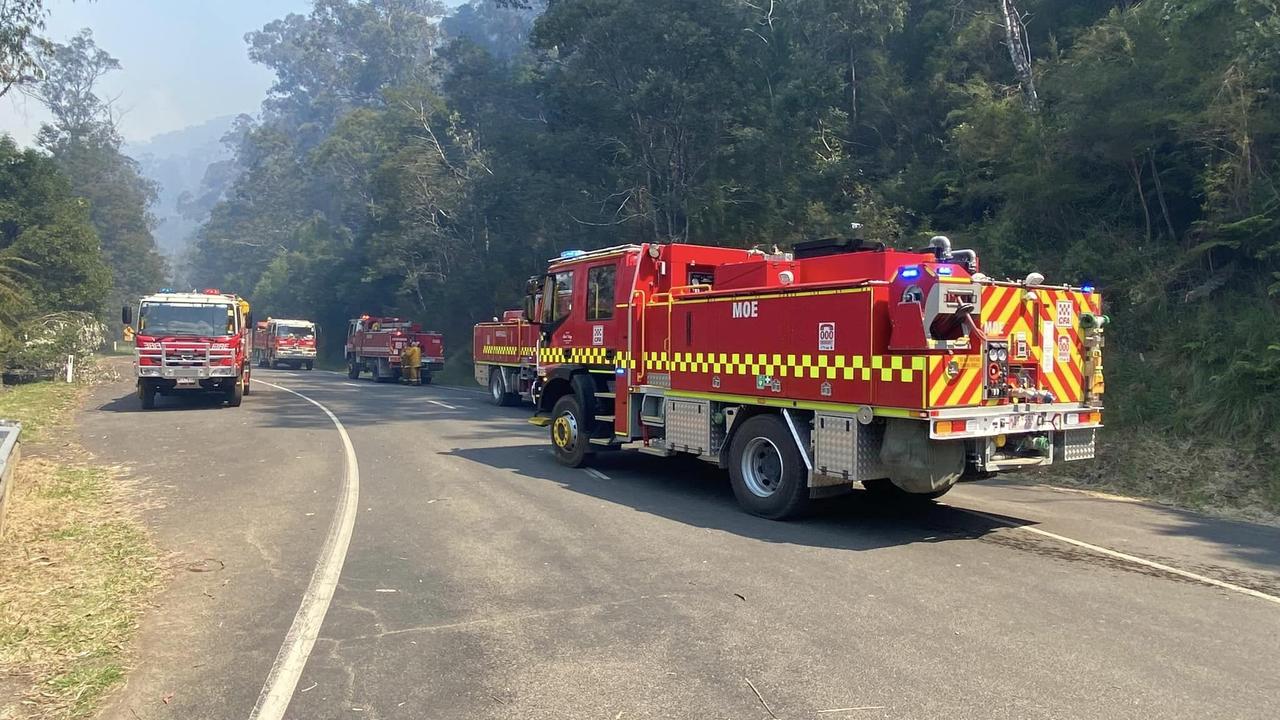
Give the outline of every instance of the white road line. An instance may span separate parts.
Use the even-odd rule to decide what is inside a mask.
[[[435,390],[440,390],[482,395],[488,395],[488,391],[486,390],[467,388],[462,387],[433,384],[430,387]]]
[[[605,474],[599,471],[592,468],[582,468],[586,473],[591,475],[596,478],[602,480],[610,480],[611,478]]]
[[[443,407],[447,409],[454,410],[458,409],[457,407],[440,401],[434,400],[427,400],[427,402],[435,405]]]
[[[345,428],[336,415],[321,403],[289,388],[257,380],[261,384],[293,394],[319,408],[332,422],[340,436],[346,460],[339,503],[309,583],[297,612],[250,715],[249,720],[281,720],[286,712],[319,632],[338,583],[353,532],[359,501],[359,467],[353,444]]]
[[[950,507],[994,521],[1012,528],[1033,533],[1064,543],[1085,549],[1095,553],[1181,577],[1197,582],[1242,594],[1280,605],[1280,597],[1194,573],[1143,558],[1074,539],[1027,525],[1019,525],[1003,518],[980,511],[952,506]]]
[[[354,383],[349,382],[348,382],[341,383],[345,386],[354,387],[361,387],[361,385]]]

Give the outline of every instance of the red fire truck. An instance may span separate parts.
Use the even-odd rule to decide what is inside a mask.
[[[536,317],[541,295],[541,276],[529,279],[524,308],[506,311],[500,320],[496,318],[491,322],[478,323],[473,330],[474,377],[479,384],[488,388],[491,402],[500,406],[512,405],[520,401],[532,401],[532,392],[536,379],[536,357],[540,326],[530,319]]]
[[[167,290],[142,298],[137,308],[137,327],[133,327],[134,315],[132,306],[122,307],[121,321],[134,331],[136,388],[143,409],[153,409],[157,394],[166,396],[181,393],[216,393],[222,395],[229,406],[239,406],[243,396],[250,394],[249,336],[252,319],[248,302],[242,298],[213,289],[184,293]]]
[[[873,493],[904,498],[937,498],[963,479],[987,478],[998,472],[1091,458],[1101,421],[1103,325],[1100,296],[1089,287],[1050,286],[1035,272],[1021,281],[998,281],[980,273],[977,255],[938,236],[926,250],[903,252],[861,240],[826,240],[798,244],[790,254],[680,244],[627,246],[566,254],[550,264],[542,295],[532,423],[548,427],[556,459],[569,466],[583,465],[594,451],[632,444],[652,455],[692,454],[728,469],[738,502],[750,513],[776,519],[798,514],[813,498],[838,493],[860,483]]]
[[[409,344],[416,341],[421,348],[420,381],[425,384],[430,382],[432,372],[443,370],[444,354],[442,334],[423,330],[419,324],[395,317],[374,317],[365,315],[350,320],[345,348],[349,379],[357,379],[364,370],[371,372],[376,382],[397,381],[401,374],[401,354]]]
[[[253,336],[253,359],[259,367],[272,368],[282,364],[296,370],[304,367],[308,371],[312,370],[316,359],[317,333],[315,324],[310,321],[272,318],[258,323]]]

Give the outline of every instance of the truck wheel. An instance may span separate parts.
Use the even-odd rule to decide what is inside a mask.
[[[772,413],[750,417],[735,434],[730,448],[729,467],[732,488],[739,505],[749,513],[769,519],[779,520],[800,515],[808,508],[809,494],[803,460],[794,440],[784,422]]]
[[[243,395],[247,396],[251,395],[251,377],[247,372],[243,377]]]
[[[927,493],[912,493],[902,490],[889,479],[882,479],[866,480],[862,483],[869,496],[883,502],[917,505],[926,505],[946,494],[953,486]]]
[[[313,370],[313,362],[307,361],[309,362],[305,362],[305,368],[308,372]]]
[[[144,381],[139,381],[138,394],[140,401],[141,408],[145,410],[150,410],[154,408],[157,389],[154,384]]]
[[[427,372],[420,372],[419,383],[421,385],[427,385],[431,384],[432,380],[431,374]]]
[[[237,378],[226,392],[226,404],[230,407],[240,407],[244,393],[244,387],[242,379]]]
[[[506,392],[502,381],[501,370],[497,368],[490,369],[489,386],[490,402],[497,406],[509,406],[513,404],[513,394]]]
[[[552,421],[550,425],[550,437],[557,461],[568,467],[580,467],[585,465],[589,443],[588,427],[581,407],[575,395],[571,393],[559,398],[552,411]]]
[[[359,378],[361,371],[361,366],[354,360],[352,359],[348,361],[348,371],[347,375],[349,379],[354,380]]]

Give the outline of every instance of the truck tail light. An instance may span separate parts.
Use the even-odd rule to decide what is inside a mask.
[[[935,429],[938,434],[957,434],[967,432],[967,420],[944,420],[942,421],[937,421],[935,425]]]

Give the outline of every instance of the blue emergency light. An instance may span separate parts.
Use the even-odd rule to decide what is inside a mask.
[[[907,266],[899,269],[899,277],[903,279],[913,279],[918,278],[920,274],[920,270],[919,266]]]
[[[1082,292],[1087,293],[1091,293],[1095,292],[1095,287],[1091,284],[1086,284],[1081,287]]]
[[[938,266],[936,269],[937,274],[943,276],[949,276],[953,275],[953,267],[944,265],[942,266]]]
[[[587,254],[582,250],[567,250],[562,252],[559,256],[560,259],[568,259],[578,257],[582,255]]]
[[[171,288],[167,287],[163,288],[162,288],[157,292],[162,293],[172,293],[175,291]]]

